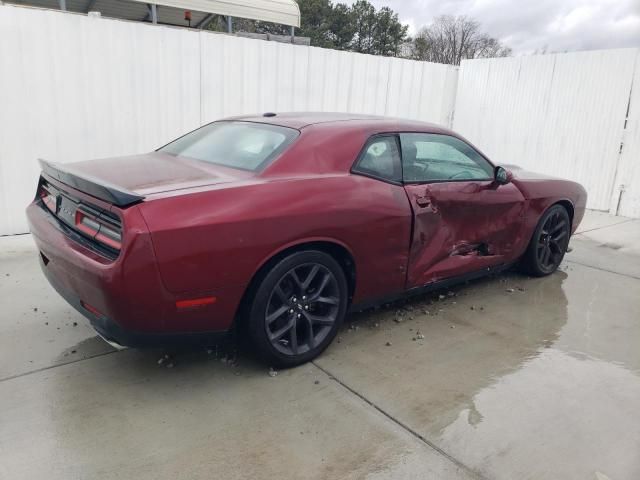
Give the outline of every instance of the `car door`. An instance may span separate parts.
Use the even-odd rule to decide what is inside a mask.
[[[515,185],[495,183],[493,165],[467,143],[455,137],[441,134],[413,133],[400,133],[403,171],[403,183],[413,210],[414,224],[411,241],[407,278],[407,289],[443,279],[462,275],[511,261],[522,239],[525,202],[524,197]]]
[[[357,239],[348,243],[353,246],[358,267],[358,283],[356,295],[360,300],[378,298],[402,292],[405,288],[409,251],[409,242],[413,219],[413,214],[403,187],[400,148],[398,136],[393,134],[374,134],[366,142],[351,171],[358,178],[353,184],[351,208],[356,207],[349,230]]]

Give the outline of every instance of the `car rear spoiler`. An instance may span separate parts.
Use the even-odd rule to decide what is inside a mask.
[[[125,207],[142,201],[145,197],[86,174],[74,171],[72,167],[66,166],[40,159],[39,160],[43,173],[63,183],[95,197],[120,207]]]

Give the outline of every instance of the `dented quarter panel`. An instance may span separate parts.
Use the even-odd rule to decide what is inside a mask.
[[[542,214],[553,205],[560,202],[569,202],[573,207],[572,230],[574,234],[584,216],[587,198],[587,192],[579,183],[567,180],[552,177],[528,171],[512,165],[507,165],[513,175],[512,183],[517,186],[526,198],[528,203],[526,212],[526,231],[530,237]]]

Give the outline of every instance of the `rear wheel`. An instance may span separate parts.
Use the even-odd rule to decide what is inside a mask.
[[[538,276],[544,276],[553,273],[559,266],[567,250],[570,237],[570,219],[567,211],[562,205],[555,205],[547,210],[540,220],[531,240],[528,248],[523,259],[523,263],[527,271],[533,275]]]
[[[291,367],[311,360],[321,353],[333,340],[345,316],[347,305],[348,290],[345,275],[339,264],[328,254],[318,251],[304,251],[291,254],[274,265],[263,278],[256,290],[249,311],[249,332],[252,340],[261,355],[272,365],[282,367]]]

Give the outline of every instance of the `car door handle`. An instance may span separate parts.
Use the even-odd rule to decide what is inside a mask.
[[[432,201],[430,196],[416,196],[416,203],[419,207],[426,208],[431,206],[432,205]]]

